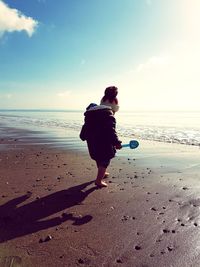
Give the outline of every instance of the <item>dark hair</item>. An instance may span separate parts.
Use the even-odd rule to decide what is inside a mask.
[[[104,97],[102,99],[103,102],[107,100],[111,103],[115,100],[116,102],[116,97],[118,93],[118,88],[114,86],[110,86],[106,88],[104,93]]]

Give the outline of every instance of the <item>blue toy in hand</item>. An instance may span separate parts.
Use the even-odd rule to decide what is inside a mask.
[[[136,140],[132,140],[128,143],[130,144],[124,144],[123,143],[122,148],[125,147],[131,147],[129,148],[134,149],[137,148],[139,146],[139,142]]]

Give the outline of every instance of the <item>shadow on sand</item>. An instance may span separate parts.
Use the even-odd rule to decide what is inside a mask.
[[[31,193],[24,195],[9,201],[0,207],[0,243],[22,236],[37,232],[43,229],[47,229],[51,227],[59,225],[68,220],[73,221],[73,225],[81,225],[87,223],[92,220],[92,215],[86,215],[82,217],[74,216],[73,214],[65,212],[56,217],[45,219],[46,218],[73,206],[80,205],[83,200],[92,192],[98,188],[94,187],[87,190],[81,191],[94,182],[95,181],[84,183],[67,189],[65,190],[59,191],[41,198],[24,205],[20,205],[23,202],[27,200],[31,195]],[[17,207],[19,205],[21,206]]]

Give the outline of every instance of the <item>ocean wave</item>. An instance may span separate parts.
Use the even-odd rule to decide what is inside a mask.
[[[121,124],[117,125],[117,131],[120,137],[127,137],[131,139],[135,138],[139,139],[156,141],[170,143],[174,143],[183,144],[187,145],[200,146],[200,130],[197,128],[178,127],[174,127],[143,125],[136,125],[132,126],[128,125]],[[32,128],[32,129],[40,127],[44,131],[48,130],[51,131],[59,130],[63,130],[67,132],[67,129],[72,130],[79,132],[81,128],[83,122],[79,117],[72,119],[67,120],[55,118],[39,117],[24,116],[12,115],[7,116],[4,114],[0,114],[1,122],[5,124],[10,127],[20,127],[25,129],[28,128]]]

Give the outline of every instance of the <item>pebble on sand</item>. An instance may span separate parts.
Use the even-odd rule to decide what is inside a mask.
[[[47,242],[51,240],[52,240],[52,236],[50,235],[47,236],[47,237],[43,239],[41,238],[40,237],[39,243]]]

